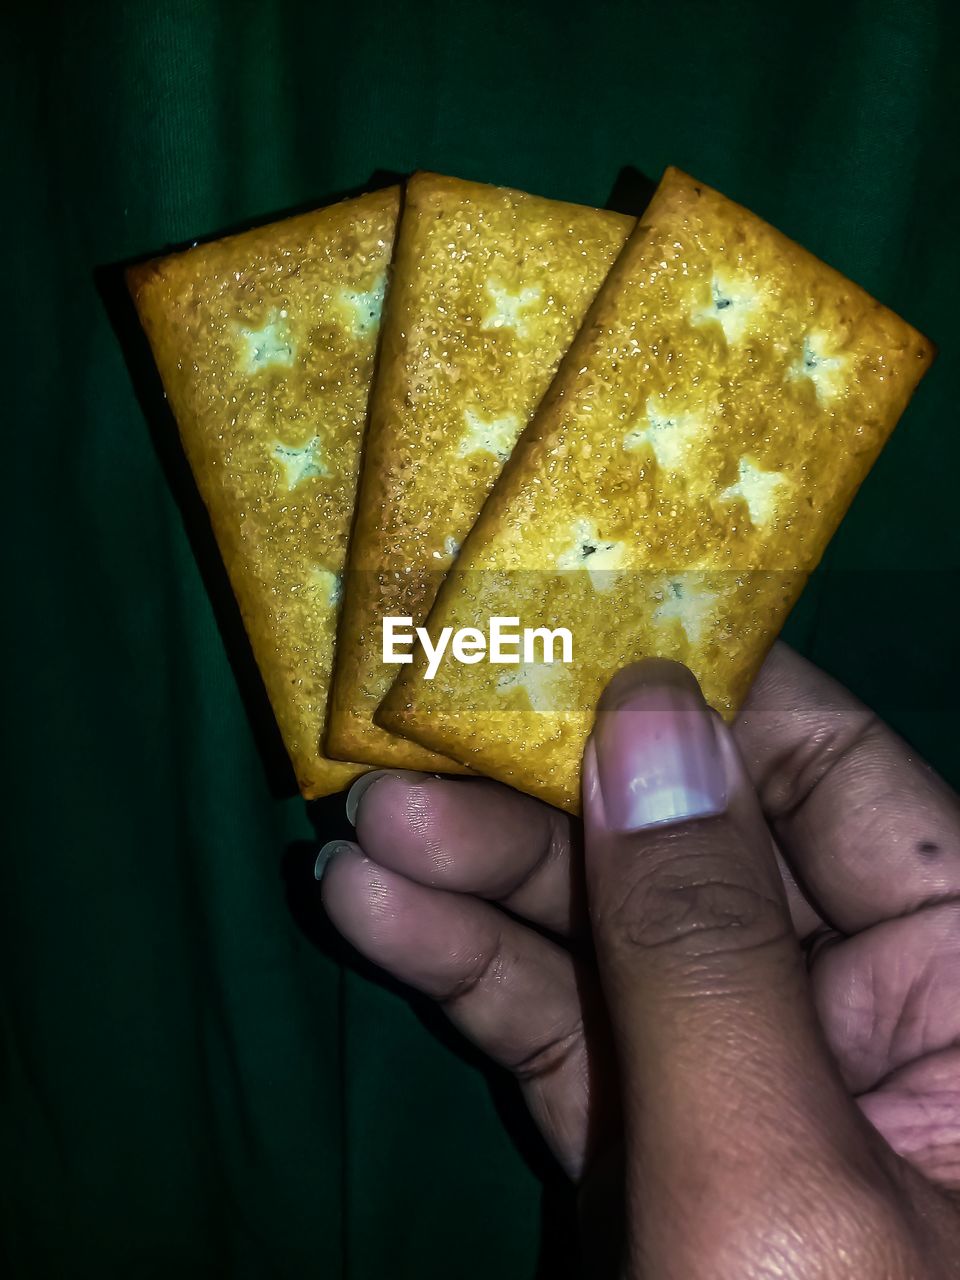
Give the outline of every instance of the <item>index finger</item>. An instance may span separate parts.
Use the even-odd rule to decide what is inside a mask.
[[[960,894],[960,802],[955,792],[897,735],[836,681],[781,643],[774,646],[735,725],[735,736],[761,800],[762,808],[796,876],[822,914],[843,932],[856,932],[875,923]]]
[[[451,891],[474,894],[501,903],[516,914],[561,934],[577,932],[584,922],[582,864],[572,855],[572,825],[569,816],[539,801],[489,779],[445,779],[423,774],[383,772],[364,776],[355,783],[348,798],[348,815],[354,817],[359,843],[374,861],[421,883]]]

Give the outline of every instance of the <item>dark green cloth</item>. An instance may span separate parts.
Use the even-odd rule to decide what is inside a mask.
[[[5,333],[4,421],[6,761],[0,904],[3,1060],[0,1111],[0,1266],[7,1277],[464,1277],[564,1275],[570,1254],[570,1201],[499,1076],[487,1073],[426,1008],[366,970],[324,927],[310,873],[312,826],[304,805],[284,791],[261,703],[210,542],[117,283],[116,263],[366,185],[374,174],[426,167],[578,201],[606,203],[624,166],[654,178],[672,161],[749,205],[896,308],[938,342],[943,354],[861,494],[789,627],[793,641],[867,697],[954,781],[960,773],[952,667],[956,653],[960,438],[956,403],[958,323],[957,23],[951,1],[596,0],[569,6],[511,1],[314,4],[293,0],[110,2],[3,6]],[[320,839],[346,831],[340,799],[313,814]]]

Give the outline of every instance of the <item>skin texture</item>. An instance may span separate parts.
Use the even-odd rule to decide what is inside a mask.
[[[514,1074],[548,1145],[581,1189],[586,1273],[605,1275],[602,1245],[616,1240],[610,1273],[649,1280],[849,1277],[867,1280],[960,1277],[960,804],[954,792],[846,691],[783,646],[773,650],[732,731],[702,704],[694,678],[676,663],[640,664],[617,677],[604,698],[585,760],[584,835],[568,816],[489,781],[382,775],[367,780],[355,814],[358,843],[338,846],[324,872],[323,901],[333,922],[366,956],[439,1001],[463,1034]],[[728,804],[721,815],[623,833],[609,818],[618,767],[610,762],[608,728],[625,704],[653,688],[713,723]]]

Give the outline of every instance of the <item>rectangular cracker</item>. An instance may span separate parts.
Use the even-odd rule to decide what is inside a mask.
[[[377,716],[389,729],[574,813],[579,809],[580,759],[602,686],[622,664],[653,654],[681,660],[697,674],[709,703],[731,719],[801,589],[933,356],[932,347],[919,333],[854,285],[751,213],[671,168],[599,295],[539,412],[516,449],[436,601],[427,625],[434,640],[442,627],[485,627],[491,614],[520,617],[520,627],[568,627],[573,636],[573,663],[544,664],[540,649],[521,665],[443,663],[434,680],[425,681],[423,658],[403,670]]]
[[[384,318],[379,369],[372,401],[355,526],[352,536],[326,743],[333,756],[418,769],[458,769],[450,761],[381,730],[371,717],[398,670],[382,662],[382,619],[386,614],[423,622],[440,583],[520,433],[549,384],[588,307],[635,223],[627,216],[422,172],[408,182]]]
[[[327,706],[339,597],[373,372],[382,300],[399,210],[399,188],[393,187],[144,264],[128,271],[128,282],[180,430],[183,446],[208,512],[266,689],[304,797],[318,797],[340,790],[366,769],[325,757],[320,747]]]

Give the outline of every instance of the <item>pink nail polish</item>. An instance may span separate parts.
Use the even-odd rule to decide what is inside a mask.
[[[611,682],[600,701],[593,735],[597,782],[607,829],[626,833],[723,813],[727,804],[726,775],[712,715],[692,674],[679,664],[660,660],[649,660],[626,669]]]

